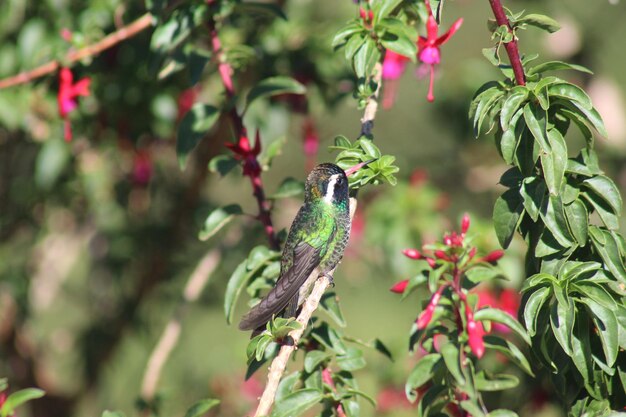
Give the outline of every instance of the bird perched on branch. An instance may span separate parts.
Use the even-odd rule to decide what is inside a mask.
[[[341,260],[349,238],[351,222],[350,217],[348,176],[375,160],[371,160],[356,165],[345,171],[335,164],[329,163],[320,164],[313,169],[306,180],[304,203],[298,212],[292,224],[282,253],[280,275],[274,288],[241,319],[239,330],[253,330],[257,333],[263,331],[266,324],[273,316],[283,312],[283,317],[295,317],[298,308],[303,302],[311,285],[319,276],[326,275],[333,284],[333,277],[329,274]]]

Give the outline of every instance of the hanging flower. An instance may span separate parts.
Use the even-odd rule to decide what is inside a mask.
[[[79,96],[86,96],[90,94],[89,89],[91,79],[87,77],[81,79],[75,83],[73,81],[73,74],[69,68],[63,67],[59,73],[59,89],[57,97],[58,101],[59,114],[64,120],[64,136],[66,141],[71,141],[72,137],[72,133],[69,118],[69,113],[73,111],[77,106],[76,98]]]
[[[482,323],[478,322],[473,319],[473,313],[468,307],[466,310],[467,328],[469,345],[471,350],[477,358],[481,358],[485,351],[485,347],[483,338],[485,333]]]
[[[429,102],[434,101],[433,87],[434,81],[434,66],[440,63],[441,57],[440,46],[446,43],[462,25],[463,19],[458,18],[448,31],[438,38],[438,25],[433,15],[428,3],[426,3],[429,11],[429,16],[426,25],[427,37],[419,36],[418,41],[418,60],[428,66],[430,79],[427,98]]]
[[[405,71],[409,58],[390,50],[385,51],[385,57],[383,61],[382,78],[385,80],[383,94],[383,108],[390,109],[395,101],[399,79]]]
[[[390,289],[390,291],[395,293],[402,294],[406,289],[408,285],[409,281],[408,279],[406,280],[400,281],[393,285]]]
[[[243,175],[254,177],[258,176],[261,172],[261,167],[256,157],[261,153],[261,142],[258,130],[257,132],[255,144],[252,148],[250,141],[247,136],[240,137],[237,143],[226,143],[225,146],[232,150],[235,155],[235,158],[242,161],[243,169]]]

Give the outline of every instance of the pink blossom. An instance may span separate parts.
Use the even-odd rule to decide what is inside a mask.
[[[501,250],[495,250],[480,259],[481,261],[490,263],[494,263],[496,262],[503,257],[505,251]]]
[[[468,214],[466,213],[465,213],[462,219],[461,224],[461,231],[463,235],[466,234],[469,228],[470,224],[470,218]]]
[[[89,89],[91,79],[87,77],[81,79],[75,83],[73,81],[73,75],[70,69],[62,66],[59,73],[59,89],[57,97],[59,113],[64,120],[64,136],[66,141],[70,141],[72,138],[72,133],[69,118],[69,113],[73,111],[77,106],[76,98],[79,96],[86,96],[90,94]]]
[[[433,87],[434,83],[434,66],[440,63],[441,57],[440,46],[446,43],[462,25],[463,19],[461,18],[456,21],[447,32],[438,37],[438,25],[427,2],[428,8],[430,13],[426,25],[427,33],[426,37],[420,36],[418,39],[418,59],[429,67],[430,80],[427,98],[430,102],[434,101]]]
[[[470,348],[477,358],[481,358],[483,356],[485,349],[483,337],[485,333],[482,323],[478,322],[473,319],[473,315],[470,311],[468,314],[467,328],[469,340],[469,344]]]
[[[422,330],[422,329],[426,328],[431,321],[435,310],[441,297],[441,293],[445,287],[440,287],[437,292],[434,293],[429,303],[422,313],[418,317],[416,321],[418,330]]]

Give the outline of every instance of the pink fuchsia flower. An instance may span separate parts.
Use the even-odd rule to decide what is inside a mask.
[[[258,130],[257,132],[254,146],[253,148],[247,136],[240,137],[237,143],[226,143],[225,146],[232,150],[235,155],[235,158],[243,162],[243,173],[245,176],[258,177],[261,172],[261,167],[256,157],[261,153],[261,142]]]
[[[390,291],[395,293],[402,294],[406,289],[408,285],[409,281],[408,279],[406,280],[400,281],[393,285],[390,289]]]
[[[478,309],[485,307],[489,307],[499,309],[516,318],[520,305],[520,295],[516,290],[508,288],[502,290],[497,296],[492,290],[484,288],[475,292],[478,297],[478,301],[476,307]],[[509,333],[510,329],[505,325],[493,321],[492,328],[501,333]]]
[[[469,228],[470,224],[470,218],[468,214],[466,213],[465,213],[462,219],[461,224],[461,232],[464,236],[466,234]]]
[[[196,88],[192,87],[185,90],[181,92],[179,96],[177,101],[178,109],[177,120],[181,121],[188,111],[192,108],[196,101],[198,93]]]
[[[385,87],[383,91],[383,108],[388,109],[392,107],[397,93],[398,81],[404,72],[409,58],[406,57],[391,50],[387,50],[383,61],[382,78],[387,82],[383,83]]]
[[[64,136],[66,141],[71,141],[72,137],[72,133],[69,118],[69,113],[73,111],[77,106],[76,98],[80,96],[86,96],[90,94],[89,89],[91,79],[87,77],[81,79],[75,83],[73,81],[73,74],[69,68],[61,67],[59,74],[59,89],[57,97],[60,117],[64,119]]]
[[[418,41],[418,57],[419,61],[429,66],[430,78],[427,98],[429,102],[434,101],[433,87],[434,81],[434,66],[440,63],[441,57],[440,47],[447,42],[462,25],[463,19],[459,17],[447,32],[438,37],[438,25],[427,2],[429,16],[426,25],[427,33],[427,37],[419,36]]]

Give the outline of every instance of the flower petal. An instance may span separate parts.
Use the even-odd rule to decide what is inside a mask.
[[[435,45],[439,46],[442,45],[448,41],[455,33],[461,26],[463,22],[463,18],[458,18],[455,22],[450,28],[449,30],[436,40]]]

